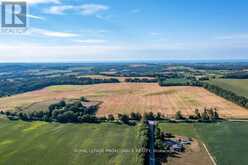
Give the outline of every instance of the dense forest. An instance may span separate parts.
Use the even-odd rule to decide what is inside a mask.
[[[63,100],[57,103],[53,104],[50,105],[47,112],[39,111],[41,112],[32,112],[28,113],[18,112],[6,112],[4,113],[9,117],[8,118],[12,120],[16,120],[20,119],[26,121],[35,121],[35,120],[52,122],[52,121],[64,123],[69,123],[67,122],[74,123],[81,123],[86,122],[91,123],[95,123],[99,122],[98,118],[95,115],[96,112],[98,108],[97,106],[91,106],[87,107],[82,104],[82,101],[86,101],[84,97],[81,98],[81,99],[72,103],[67,103]]]

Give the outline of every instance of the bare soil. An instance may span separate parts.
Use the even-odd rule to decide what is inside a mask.
[[[187,145],[185,151],[186,152],[179,153],[177,154],[173,157],[169,157],[167,163],[164,164],[167,165],[211,165],[213,164],[208,154],[201,143],[195,139],[194,139],[191,145]]]

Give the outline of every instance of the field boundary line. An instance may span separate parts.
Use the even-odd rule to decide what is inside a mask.
[[[230,119],[227,121],[234,122],[248,122],[248,119]]]
[[[213,164],[213,165],[217,165],[217,162],[216,164],[215,160],[211,154],[208,150],[205,144],[203,143],[202,143],[210,158]]]

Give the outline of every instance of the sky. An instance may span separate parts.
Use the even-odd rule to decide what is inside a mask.
[[[26,0],[29,11],[27,15],[28,23],[28,27],[25,33],[17,34],[0,32],[0,62],[67,62],[100,61],[120,61],[173,60],[205,60],[248,59],[248,0]]]

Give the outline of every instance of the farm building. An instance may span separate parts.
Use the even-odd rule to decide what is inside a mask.
[[[174,151],[179,152],[183,152],[184,151],[184,147],[183,144],[180,143],[176,141],[172,140],[166,140],[165,139],[164,144],[168,146],[168,148],[170,151],[171,152],[176,152]]]

